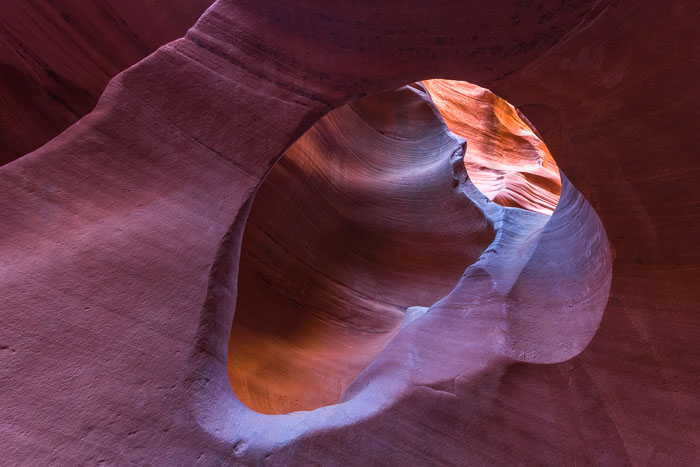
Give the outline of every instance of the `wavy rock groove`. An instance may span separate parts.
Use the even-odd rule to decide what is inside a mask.
[[[467,265],[473,263],[492,239],[492,228],[468,198],[454,190],[451,157],[463,148],[446,130],[424,89],[406,86],[397,91],[363,99],[330,113],[298,141],[272,170],[256,196],[243,239],[238,298],[229,354],[229,369],[235,391],[249,406],[263,412],[313,408],[337,402],[345,386],[373,360],[399,329],[407,307],[432,305],[453,288]],[[254,394],[271,394],[259,401]]]

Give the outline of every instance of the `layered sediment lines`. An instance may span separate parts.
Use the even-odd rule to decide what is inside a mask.
[[[504,206],[518,207],[551,215],[558,202],[561,190],[559,171],[552,156],[544,143],[513,106],[486,89],[465,82],[437,79],[424,81],[426,86],[451,131],[467,140],[468,144],[465,162],[470,179],[488,198]]]
[[[359,101],[332,112],[301,138],[272,170],[254,201],[243,239],[236,311],[229,347],[228,372],[238,399],[210,389],[206,404],[198,407],[204,428],[222,439],[247,446],[240,458],[252,462],[264,455],[271,463],[302,463],[316,459],[338,459],[320,453],[350,437],[363,439],[362,456],[392,464],[416,461],[425,463],[480,462],[479,438],[467,439],[455,427],[465,430],[493,403],[503,371],[513,362],[554,363],[574,357],[589,343],[597,329],[607,301],[611,275],[611,257],[603,227],[590,206],[567,181],[561,202],[552,216],[490,203],[473,185],[465,172],[463,140],[450,133],[422,85],[413,85]],[[383,443],[412,439],[404,433],[416,432],[415,417],[438,406],[440,415],[421,422],[419,430],[430,437],[431,459],[425,457],[426,444],[382,450]],[[224,272],[232,245],[223,245],[215,268]],[[316,410],[272,417],[259,414],[322,407]],[[564,262],[557,258],[566,247],[572,249]],[[259,412],[251,415],[238,401]]]
[[[165,5],[155,0],[136,0],[128,2],[117,0],[102,0],[78,3],[64,1],[32,0],[3,3],[0,23],[0,165],[10,162],[44,144],[92,110],[110,78],[142,59],[160,46],[181,36],[191,27],[213,0],[174,0]]]
[[[462,149],[456,137],[450,135],[422,85],[414,85],[357,101],[330,113],[294,144],[272,170],[256,195],[243,238],[237,302],[230,343],[228,366],[234,391],[247,406],[262,413],[279,413],[310,409],[337,403],[348,384],[376,357],[396,333],[409,306],[429,307],[452,290],[466,267],[475,261],[493,238],[493,229],[479,209],[455,187],[450,158]]]

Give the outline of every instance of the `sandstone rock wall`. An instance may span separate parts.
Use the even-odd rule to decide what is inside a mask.
[[[0,314],[0,390],[3,418],[1,452],[8,463],[310,464],[511,464],[694,465],[698,450],[698,304],[700,300],[697,130],[698,20],[694,2],[629,1],[384,2],[380,5],[325,1],[287,2],[219,0],[189,33],[111,80],[94,111],[40,149],[0,169]],[[488,88],[522,110],[546,142],[562,173],[562,200],[534,245],[518,240],[513,264],[496,260],[497,248],[459,280],[478,294],[455,293],[407,326],[349,387],[339,405],[291,415],[267,416],[249,410],[233,396],[226,367],[238,274],[238,258],[247,216],[260,181],[289,146],[331,110],[360,97],[430,78],[466,80]],[[503,221],[504,241],[534,226],[521,218]],[[613,257],[610,296],[603,314],[596,314],[604,292]],[[549,307],[537,308],[538,292]]]
[[[137,62],[160,46],[183,35],[213,0],[178,0],[165,3],[154,0],[88,0],[79,2],[39,0],[3,1],[0,23],[0,165],[7,163],[43,145],[92,109],[110,78]]]

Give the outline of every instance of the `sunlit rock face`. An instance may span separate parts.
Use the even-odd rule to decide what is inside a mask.
[[[424,82],[451,131],[469,141],[465,162],[471,180],[488,198],[504,206],[518,207],[550,215],[555,208],[561,192],[561,184],[558,167],[545,144],[514,107],[488,90],[466,82],[435,79]]]

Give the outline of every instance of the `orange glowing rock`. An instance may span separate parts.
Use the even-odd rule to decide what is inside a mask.
[[[533,129],[521,116],[515,107],[486,89],[467,82],[435,79],[423,81],[450,130],[467,140],[465,163],[468,174],[475,185],[490,199],[504,206],[517,207],[551,215],[558,202],[561,191],[561,182],[558,167],[546,146]]]

